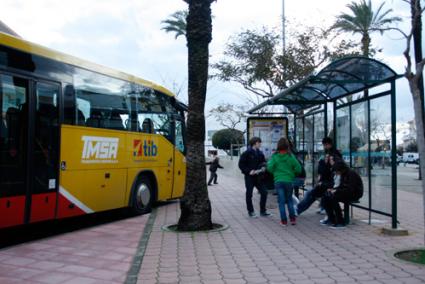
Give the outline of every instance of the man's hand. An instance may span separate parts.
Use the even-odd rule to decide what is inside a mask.
[[[255,170],[251,170],[249,174],[251,175],[255,175],[256,173],[256,171]]]

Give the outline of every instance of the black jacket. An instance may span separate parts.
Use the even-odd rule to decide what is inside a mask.
[[[335,156],[341,158],[342,160],[342,155],[340,151],[333,147],[331,149],[325,150],[325,154],[327,154],[331,156]]]
[[[259,150],[254,150],[253,148],[249,147],[240,157],[238,165],[241,171],[244,175],[249,175],[250,171],[253,170],[257,170],[266,165],[266,162],[264,154]]]
[[[353,201],[360,199],[363,195],[363,183],[361,178],[356,172],[351,169],[347,169],[346,173],[342,173],[340,186],[336,188],[337,192],[341,193],[346,196],[351,197],[349,198]]]
[[[212,172],[216,172],[218,168],[224,168],[219,164],[219,160],[220,159],[216,158],[211,161],[206,163],[208,165],[210,165],[209,170]]]

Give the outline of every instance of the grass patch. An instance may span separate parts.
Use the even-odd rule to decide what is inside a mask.
[[[415,250],[410,250],[398,252],[393,255],[397,258],[407,261],[419,264],[425,265],[425,249],[413,249]]]

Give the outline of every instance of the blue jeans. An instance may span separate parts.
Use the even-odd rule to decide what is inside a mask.
[[[294,209],[292,196],[293,192],[293,184],[290,182],[276,182],[275,184],[275,188],[277,192],[278,196],[279,209],[281,217],[281,220],[287,220],[286,210],[285,208],[285,204],[287,205],[289,213],[289,217],[291,218],[295,217],[295,213]]]
[[[314,202],[316,200],[314,196],[313,189],[305,192],[304,195],[303,199],[301,200],[297,207],[298,215],[299,215],[310,207]]]
[[[311,189],[304,193],[304,197],[303,198],[298,205],[298,215],[299,215],[306,210],[315,202],[316,198],[321,198],[328,188],[332,188],[334,184],[324,182]]]

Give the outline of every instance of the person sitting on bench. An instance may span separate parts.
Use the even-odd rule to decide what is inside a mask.
[[[325,209],[328,216],[327,224],[334,228],[342,228],[346,225],[343,218],[341,209],[339,202],[349,203],[360,199],[363,195],[363,183],[361,178],[354,170],[350,169],[344,161],[340,160],[335,162],[333,169],[336,175],[341,175],[340,185],[335,188],[329,188],[322,199],[323,199],[323,205]]]
[[[332,167],[334,160],[339,158],[334,156],[326,155],[324,159],[320,159],[318,167],[318,182],[316,186],[312,189],[305,192],[304,197],[300,202],[297,207],[297,211],[298,215],[299,215],[310,207],[314,202],[317,198],[321,198],[324,195],[328,188],[332,188],[334,185],[334,180],[333,176]]]

